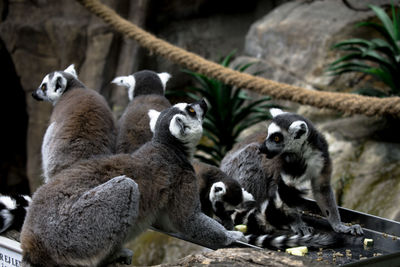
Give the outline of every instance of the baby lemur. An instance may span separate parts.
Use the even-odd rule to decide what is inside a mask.
[[[143,144],[151,139],[153,135],[149,128],[149,118],[147,114],[150,109],[154,109],[160,111],[172,106],[164,95],[167,83],[171,76],[167,72],[159,73],[148,70],[142,70],[131,75],[117,77],[111,82],[124,87],[128,88],[128,95],[130,102],[118,122],[117,149],[117,153],[131,153],[137,149]]]
[[[80,160],[103,155],[109,155],[115,152],[116,125],[111,111],[103,96],[93,90],[87,88],[78,78],[73,64],[64,70],[52,72],[46,75],[38,88],[31,94],[35,99],[41,101],[48,101],[52,103],[54,107],[50,119],[49,125],[44,136],[42,147],[42,166],[45,183],[62,170],[70,166]]]
[[[235,241],[244,239],[243,233],[235,231],[226,231],[224,227],[201,212],[199,196],[192,193],[197,191],[197,184],[194,171],[190,161],[196,145],[202,134],[202,123],[207,107],[204,100],[190,104],[179,103],[161,112],[149,110],[150,122],[154,132],[153,139],[142,146],[132,154],[120,154],[87,160],[76,164],[70,168],[62,171],[47,183],[39,188],[34,195],[21,234],[21,244],[23,251],[23,265],[28,266],[97,266],[122,259],[129,264],[129,253],[121,248],[124,242],[136,236],[150,226],[154,225],[168,232],[177,232],[201,242],[218,246],[225,246]]]
[[[285,112],[279,109],[271,109],[272,120],[268,127],[268,132],[266,136],[255,135],[238,144],[226,155],[221,164],[221,169],[233,178],[237,179],[246,190],[253,195],[255,199],[260,205],[265,201],[273,200],[274,205],[278,208],[288,206],[292,213],[289,221],[291,229],[295,232],[301,234],[309,234],[314,230],[302,221],[296,209],[303,204],[300,194],[292,194],[294,189],[300,192],[305,182],[310,182],[313,195],[323,214],[328,220],[334,231],[340,233],[363,234],[362,228],[358,225],[347,226],[341,222],[338,209],[330,182],[332,166],[328,150],[328,145],[322,134],[318,132],[309,120],[299,115]]]

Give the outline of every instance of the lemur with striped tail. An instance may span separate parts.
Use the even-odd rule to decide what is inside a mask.
[[[53,110],[50,119],[49,125],[44,136],[42,146],[42,166],[45,183],[47,182],[54,176],[64,169],[81,160],[104,155],[112,155],[115,151],[116,129],[116,124],[112,113],[104,97],[95,91],[87,88],[78,78],[73,64],[63,71],[55,71],[46,75],[38,88],[31,94],[37,101],[47,101],[53,104]]]
[[[207,108],[205,100],[189,104],[180,103],[160,112],[153,110],[149,110],[150,124],[155,136],[132,154],[121,154],[82,161],[61,172],[35,192],[21,234],[21,246],[23,250],[23,265],[28,266],[99,266],[114,262],[130,263],[131,253],[122,247],[124,242],[137,236],[151,225],[168,232],[180,233],[190,238],[218,247],[226,246],[237,240],[245,240],[244,235],[237,231],[228,231],[220,224],[202,213],[198,193],[197,182],[191,161],[195,148],[202,135],[202,124]]]
[[[313,125],[309,120],[297,114],[285,112],[279,109],[271,109],[272,120],[268,127],[267,134],[260,134],[252,136],[237,145],[226,155],[221,164],[221,169],[233,178],[237,179],[244,188],[253,195],[260,206],[263,202],[274,203],[275,208],[287,207],[289,221],[280,222],[284,225],[288,223],[293,232],[303,235],[311,234],[314,230],[302,221],[298,210],[304,204],[301,194],[292,194],[293,189],[301,192],[305,183],[310,183],[313,195],[322,212],[335,232],[342,233],[350,233],[356,235],[364,233],[359,225],[348,226],[341,222],[338,209],[330,182],[332,166],[328,150],[328,144],[323,136]]]

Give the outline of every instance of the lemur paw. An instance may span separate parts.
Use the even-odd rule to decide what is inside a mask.
[[[133,252],[129,249],[125,248],[123,248],[115,255],[111,261],[111,263],[117,263],[125,265],[131,265],[132,263]]]
[[[231,239],[227,245],[228,245],[234,242],[234,241],[238,241],[247,242],[247,240],[243,233],[239,231],[227,231],[229,238],[230,239]]]
[[[356,224],[349,226],[346,225],[342,223],[337,225],[332,226],[334,231],[340,233],[349,233],[353,235],[362,235],[363,233],[363,231],[360,225]]]

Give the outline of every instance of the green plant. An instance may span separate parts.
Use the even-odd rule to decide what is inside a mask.
[[[270,118],[269,108],[273,106],[269,102],[272,98],[266,97],[253,101],[242,88],[237,88],[223,83],[215,79],[210,78],[198,73],[185,70],[183,71],[189,74],[196,79],[198,86],[190,87],[184,94],[195,100],[205,98],[209,105],[209,109],[205,117],[203,124],[204,131],[203,140],[198,146],[198,150],[204,152],[209,156],[204,156],[198,153],[194,156],[203,161],[211,164],[218,165],[226,153],[232,148],[241,132],[247,128],[257,123]],[[234,52],[232,52],[222,60],[221,65],[228,67],[232,59]],[[254,63],[239,65],[233,69],[243,72]]]
[[[349,52],[329,65],[328,71],[333,75],[339,75],[343,73],[354,72],[359,72],[374,76],[385,84],[390,88],[389,92],[385,92],[374,88],[367,88],[357,91],[357,93],[378,96],[400,95],[400,13],[396,11],[392,3],[391,8],[393,21],[389,17],[383,9],[379,7],[371,5],[369,6],[375,13],[382,24],[371,22],[362,22],[357,24],[358,27],[369,27],[381,34],[384,39],[378,38],[368,40],[357,38],[350,39],[337,43],[332,48]]]

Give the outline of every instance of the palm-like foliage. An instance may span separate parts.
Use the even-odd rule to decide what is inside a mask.
[[[328,70],[334,75],[339,75],[343,73],[354,72],[360,72],[374,76],[391,88],[388,93],[369,88],[368,90],[361,91],[358,93],[370,94],[378,96],[400,95],[400,13],[396,11],[392,4],[392,21],[382,8],[371,5],[370,7],[376,14],[382,24],[371,22],[361,22],[356,26],[368,27],[378,32],[382,35],[383,39],[379,38],[368,40],[357,38],[349,39],[335,44],[332,48],[350,52],[330,64]]]
[[[269,97],[264,97],[255,101],[250,98],[243,89],[231,86],[198,73],[185,70],[184,71],[192,76],[196,79],[198,86],[188,88],[188,92],[185,92],[186,95],[196,100],[204,98],[208,101],[209,109],[206,115],[203,123],[205,142],[201,142],[198,146],[198,150],[205,152],[208,156],[196,154],[196,157],[203,161],[211,164],[218,165],[226,153],[232,148],[241,132],[247,128],[257,123],[270,118],[269,108],[273,106],[268,102],[272,99]],[[226,67],[230,64],[233,54],[232,52],[222,60],[221,65]],[[245,70],[253,64],[248,64],[236,66],[235,69],[241,72]]]

